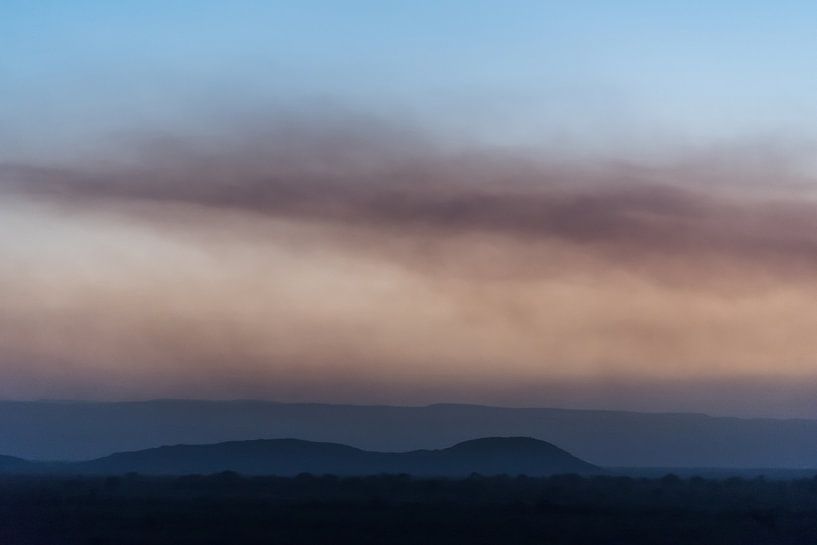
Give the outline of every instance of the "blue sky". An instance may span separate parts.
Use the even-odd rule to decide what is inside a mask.
[[[637,148],[657,141],[687,143],[780,134],[812,136],[817,88],[817,6],[808,2],[580,2],[443,0],[434,2],[320,1],[174,1],[58,1],[5,1],[0,11],[2,100],[0,111],[6,155],[78,146],[113,130],[181,125],[216,110],[242,112],[263,107],[333,102],[380,115],[400,115],[462,135],[512,142],[535,143],[555,134],[579,148],[625,141]]]

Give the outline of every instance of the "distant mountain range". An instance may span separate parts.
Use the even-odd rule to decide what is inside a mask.
[[[31,462],[11,457],[0,457],[0,472],[25,473],[117,474],[133,472],[152,475],[210,474],[231,470],[246,475],[267,475],[294,476],[302,473],[331,474],[342,476],[404,473],[419,476],[461,477],[474,473],[489,475],[499,474],[541,476],[562,473],[597,473],[600,469],[547,442],[525,437],[496,437],[467,441],[445,449],[391,453],[367,451],[339,444],[314,442],[294,439],[281,439],[237,441],[205,445],[176,445],[115,454],[85,462]]]
[[[338,443],[372,451],[402,451],[443,448],[476,437],[527,436],[556,444],[582,459],[599,466],[739,468],[817,468],[817,420],[793,419],[751,419],[712,417],[700,414],[681,414],[539,408],[505,408],[468,405],[435,405],[419,407],[289,404],[260,401],[208,401],[158,400],[141,402],[101,403],[79,402],[0,402],[0,453],[33,460],[86,460],[124,451],[139,450],[171,444],[204,444],[272,437],[290,437],[312,441]]]

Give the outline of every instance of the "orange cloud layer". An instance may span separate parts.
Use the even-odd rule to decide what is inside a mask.
[[[489,150],[451,153],[400,135],[348,127],[336,134],[302,129],[253,135],[227,146],[183,150],[169,145],[126,162],[66,167],[5,165],[0,176],[4,233],[0,238],[0,347],[0,395],[97,395],[100,391],[123,396],[242,394],[328,399],[342,390],[359,401],[428,399],[417,392],[429,387],[441,397],[503,399],[536,384],[579,384],[783,379],[791,384],[817,376],[816,289],[810,279],[817,269],[817,206],[802,189],[807,180],[784,169],[770,171],[768,185],[741,186],[742,163],[735,160],[733,179],[703,161],[644,167],[560,163]]]

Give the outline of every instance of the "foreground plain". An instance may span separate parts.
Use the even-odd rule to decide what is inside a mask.
[[[476,475],[463,479],[419,479],[401,475],[348,477],[301,475],[293,478],[271,477],[245,477],[229,472],[207,476],[147,477],[136,474],[105,477],[7,476],[0,478],[0,543],[7,545],[48,545],[323,544],[564,544],[679,545],[812,544],[817,542],[817,478],[782,481],[734,478],[725,479],[681,478],[671,475],[656,479],[620,476],[484,477]]]

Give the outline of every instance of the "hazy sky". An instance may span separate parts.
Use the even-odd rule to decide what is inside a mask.
[[[460,402],[695,411],[730,414],[817,415],[817,211],[814,151],[817,140],[817,7],[806,2],[297,1],[290,2],[10,1],[0,5],[0,397],[108,399],[199,397],[394,403]]]

